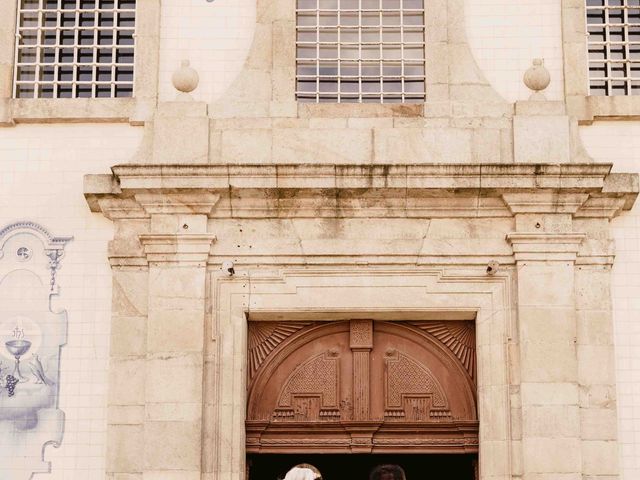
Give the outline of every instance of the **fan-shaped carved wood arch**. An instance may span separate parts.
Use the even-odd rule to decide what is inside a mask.
[[[353,320],[349,322],[285,322],[279,323],[249,322],[249,363],[247,415],[247,452],[252,453],[408,452],[477,452],[478,428],[476,406],[474,326],[472,322],[375,322],[368,320]]]

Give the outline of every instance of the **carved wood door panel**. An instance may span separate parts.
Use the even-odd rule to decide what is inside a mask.
[[[349,322],[251,322],[249,326],[247,432],[247,449],[249,453],[336,452],[477,452],[477,427],[475,383],[475,346],[473,322],[376,322],[369,320],[353,320]]]

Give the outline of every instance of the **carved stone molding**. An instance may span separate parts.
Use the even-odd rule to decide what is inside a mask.
[[[476,379],[476,357],[475,334],[475,326],[474,322],[462,321],[464,322],[440,322],[427,321],[423,322],[411,322],[411,324],[435,337],[439,341],[455,355],[468,372],[471,378]]]
[[[448,419],[452,416],[447,406],[448,402],[443,389],[436,378],[427,366],[405,354],[391,348],[385,354],[385,418],[392,420],[422,421]]]
[[[212,234],[144,234],[139,237],[147,258],[150,263],[178,263],[181,265],[206,265],[212,243],[217,238]]]
[[[502,197],[509,209],[514,215],[522,213],[567,213],[572,215],[576,213],[589,198],[589,193],[560,193],[556,191],[547,192],[543,188],[540,192],[504,193]]]
[[[512,246],[516,261],[547,261],[551,260],[560,261],[571,261],[575,263],[580,246],[587,236],[581,233],[525,233],[515,232],[507,235],[507,240]]]
[[[299,421],[314,421],[339,420],[341,415],[338,403],[340,396],[340,375],[338,353],[332,350],[328,350],[308,360],[293,371],[285,381],[277,402],[277,406],[273,414],[274,421],[286,420]]]
[[[371,320],[352,320],[350,323],[350,345],[351,349],[363,349],[370,350],[373,346],[373,326]]]
[[[413,265],[409,268],[374,266],[307,266],[257,269],[251,277],[251,295],[248,299],[248,282],[240,278],[231,279],[224,275],[214,275],[211,287],[217,304],[215,337],[219,347],[219,362],[214,369],[221,374],[209,398],[218,408],[208,421],[220,431],[228,431],[231,425],[238,432],[246,432],[246,436],[219,438],[215,444],[218,455],[226,460],[224,465],[238,465],[238,471],[244,472],[237,453],[281,453],[287,449],[302,453],[337,452],[412,453],[473,453],[478,451],[478,442],[495,450],[500,458],[507,459],[513,454],[509,422],[511,417],[509,380],[509,367],[513,361],[506,343],[514,323],[510,288],[511,282],[509,275],[488,276],[474,268],[458,270]],[[374,328],[383,328],[386,323],[402,323],[413,338],[420,338],[418,345],[427,344],[450,359],[451,364],[458,364],[457,358],[434,337],[418,330],[409,322],[430,320],[452,322],[476,319],[478,326],[478,364],[482,373],[478,378],[478,402],[480,429],[477,421],[382,422],[382,426],[369,425],[369,433],[353,426],[364,422],[272,422],[268,414],[251,417],[245,402],[251,402],[251,391],[244,395],[244,384],[239,391],[234,372],[246,371],[247,338],[242,325],[303,320],[336,326],[344,324],[341,357],[348,358],[350,351],[348,320],[355,319],[374,319]],[[486,477],[509,478],[512,471],[508,462],[493,462],[481,455],[481,466]],[[309,346],[317,345],[316,326],[310,325],[292,335]],[[276,349],[289,357],[295,349],[283,343]],[[460,378],[467,378],[468,385],[473,385],[465,368],[460,365]],[[489,365],[496,370],[497,375],[485,375],[483,368]],[[374,428],[373,435],[368,444],[357,444],[354,440],[365,440]],[[253,390],[265,396],[265,389],[259,385]],[[328,345],[318,345],[317,354],[327,350]],[[417,433],[423,434],[411,442],[406,441]],[[351,378],[348,367],[343,379]],[[269,367],[268,362],[262,364],[261,371]],[[260,377],[258,372],[253,378],[252,384]],[[293,358],[291,365],[302,363]],[[224,472],[216,467],[214,472]]]
[[[209,193],[206,191],[194,191],[196,192],[172,193],[139,193],[134,196],[136,201],[145,211],[148,215],[161,214],[200,214],[209,215],[212,210],[220,199],[220,195]]]
[[[310,322],[250,322],[248,330],[248,382],[251,382],[256,372],[268,356],[283,342],[292,335],[312,323]]]
[[[152,212],[191,213],[207,213],[210,218],[331,217],[439,218],[444,217],[509,217],[519,212],[560,211],[582,216],[582,206],[587,204],[589,216],[608,216],[617,211],[630,208],[638,193],[638,175],[610,173],[611,164],[584,164],[470,164],[448,165],[436,164],[414,165],[405,164],[383,165],[236,165],[121,165],[113,167],[113,175],[89,175],[85,177],[85,195],[92,211],[119,218],[140,218],[141,213],[148,217]],[[602,199],[621,199],[613,210],[602,204]]]

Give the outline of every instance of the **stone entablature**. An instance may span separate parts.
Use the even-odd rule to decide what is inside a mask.
[[[114,280],[109,428],[108,477],[116,479],[123,475],[232,480],[244,479],[247,351],[247,320],[289,322],[367,319],[373,321],[441,321],[476,320],[480,479],[555,479],[560,475],[612,480],[618,476],[614,369],[609,275],[614,252],[609,235],[609,220],[632,205],[638,193],[638,176],[612,173],[610,164],[566,164],[396,165],[118,165],[111,174],[85,177],[85,195],[93,212],[101,212],[115,222],[115,236],[110,249]]]
[[[470,262],[485,262],[491,254],[503,262],[513,263],[513,254],[504,239],[512,230],[542,233],[571,232],[572,222],[598,218],[610,219],[633,204],[638,187],[636,175],[610,173],[611,165],[598,164],[531,165],[254,165],[122,165],[113,167],[114,175],[89,175],[85,181],[86,197],[93,211],[99,211],[128,229],[136,229],[146,250],[150,250],[148,232],[156,233],[156,245],[164,242],[157,235],[177,235],[175,242],[167,236],[166,243],[185,245],[198,235],[216,235],[224,220],[245,219],[255,222],[261,219],[279,222],[308,219],[331,219],[346,225],[358,219],[385,219],[409,222],[442,219],[493,230],[476,234],[479,238],[490,239],[483,247],[469,246],[467,237],[451,238],[443,244],[424,245],[424,251],[410,249],[404,253],[402,246],[396,245],[394,255],[427,261],[439,256],[466,256]],[[112,259],[118,263],[145,264],[141,242],[116,238],[112,246]],[[258,243],[251,252],[239,251],[221,237],[211,252],[212,257],[243,256],[255,258],[276,253],[262,250]],[[579,256],[613,259],[610,242],[599,237],[585,241]],[[367,257],[366,249],[360,252],[335,250],[335,254]],[[287,253],[278,247],[276,252],[292,257],[301,253],[295,248]],[[313,249],[305,248],[304,256],[313,255]]]

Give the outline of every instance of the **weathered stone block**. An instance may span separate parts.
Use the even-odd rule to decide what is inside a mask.
[[[321,129],[316,130],[291,128],[274,130],[273,136],[272,157],[275,163],[303,163],[307,162],[330,163],[371,163],[372,157],[372,133],[370,129],[347,130]]]
[[[221,143],[221,158],[223,162],[234,163],[270,163],[272,160],[272,130],[268,129],[244,129],[242,130],[226,130],[222,132]]]
[[[199,402],[194,403],[190,402],[179,402],[177,403],[148,403],[145,407],[145,417],[147,421],[164,421],[195,422],[201,421],[202,417],[202,406]]]
[[[576,338],[576,327],[575,322],[571,321],[573,317],[573,312],[565,307],[553,308],[546,308],[542,306],[522,308],[519,315],[522,342],[544,343],[551,341],[558,344],[570,345],[573,351]]]
[[[551,438],[546,437],[525,437],[523,440],[524,466],[527,479],[529,474],[539,473],[568,474],[574,474],[581,471],[582,465],[581,460],[581,447],[579,437],[573,438]]]
[[[132,473],[143,471],[144,446],[144,428],[140,425],[136,426],[132,425],[110,425],[107,434],[108,435],[107,442],[108,446],[107,451],[107,473],[113,472]]]
[[[614,441],[582,441],[582,452],[583,474],[588,475],[614,475],[618,473],[618,444]]]
[[[570,138],[569,133],[570,129],[569,118],[565,116],[552,116],[515,116],[513,120],[514,150],[514,160],[518,163],[570,163]]]
[[[112,311],[114,315],[123,316],[146,316],[148,305],[147,271],[127,271],[119,270],[113,275],[112,298]]]
[[[145,360],[140,358],[112,358],[109,367],[109,399],[108,401],[110,405],[140,405],[144,404],[145,392],[144,384],[145,366]]]
[[[523,382],[549,382],[556,383],[575,382],[577,379],[577,362],[575,358],[575,350],[572,343],[565,343],[548,341],[539,343],[527,342],[521,343],[521,376]]]
[[[209,137],[209,120],[207,116],[206,104],[199,102],[173,102],[164,104],[155,116],[154,125],[153,160],[157,163],[206,163],[208,159]]]
[[[198,424],[191,422],[147,422],[145,426],[143,443],[144,447],[144,468],[151,471],[156,470],[179,471],[179,470],[196,471],[200,470],[201,444],[201,432]]]
[[[570,405],[568,406],[527,406],[522,408],[523,422],[523,438],[536,437],[550,437],[571,438],[580,436],[580,410],[577,405]]]
[[[578,345],[577,349],[577,353],[579,365],[579,377],[581,385],[595,385],[599,384],[610,385],[615,385],[615,363],[613,345],[606,346],[595,345]]]
[[[174,301],[174,307],[193,306],[194,301],[198,300],[203,301],[205,296],[204,285],[204,271],[200,268],[162,267],[156,268],[152,267],[149,271],[149,290],[151,294],[167,301],[164,305],[160,306],[156,303],[151,303],[151,309],[156,308],[166,308],[170,301]],[[190,302],[185,305],[183,301]]]
[[[117,316],[112,316],[111,331],[111,357],[140,356],[145,354],[146,342],[146,327],[147,317],[139,316]]]
[[[577,320],[577,345],[599,345],[604,346],[613,344],[613,322],[610,311],[605,310],[578,310],[576,314]]]
[[[151,353],[162,352],[187,352],[202,351],[204,330],[204,309],[188,308],[166,309],[151,312],[147,325],[147,351]]]
[[[583,440],[616,440],[617,436],[617,421],[616,410],[613,408],[582,408],[580,413],[581,425],[581,436]]]
[[[530,405],[578,405],[579,401],[579,392],[577,383],[565,382],[566,383],[558,382],[529,382],[524,384],[520,388],[523,401]]]
[[[123,406],[113,405],[108,407],[108,425],[143,425],[145,418],[145,407],[141,405],[129,406]]]
[[[146,378],[144,396],[146,403],[202,403],[202,377],[203,361],[201,355],[196,354],[190,355],[175,354],[149,358],[145,363]]]

